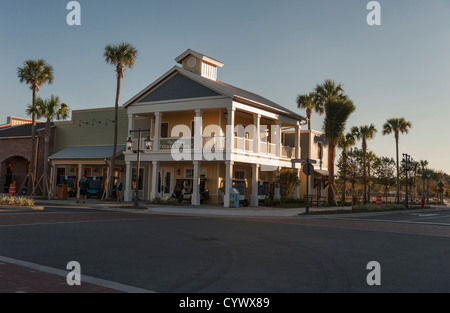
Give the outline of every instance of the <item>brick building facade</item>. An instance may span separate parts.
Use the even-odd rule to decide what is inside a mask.
[[[17,187],[17,191],[20,192],[20,188],[24,185],[31,157],[31,125],[21,125],[19,126],[9,127],[4,129],[0,129],[0,192],[6,192],[11,181],[16,181]],[[37,155],[35,176],[38,181],[43,176],[44,161],[44,149],[45,145],[44,134],[45,123],[37,124]],[[52,127],[48,153],[50,157],[54,152],[54,147],[55,127]],[[36,191],[39,193],[39,189]]]

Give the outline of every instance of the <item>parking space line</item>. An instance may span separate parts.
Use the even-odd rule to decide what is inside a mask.
[[[111,281],[101,279],[81,274],[81,283],[87,283],[111,289],[127,293],[156,293],[156,292],[132,286],[126,285]],[[46,273],[63,277],[67,277],[70,272],[38,264],[15,259],[3,256],[0,256],[0,262],[3,262],[20,266]]]

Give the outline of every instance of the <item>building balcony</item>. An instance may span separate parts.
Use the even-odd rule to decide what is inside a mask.
[[[257,153],[255,144],[253,139],[235,136],[232,153],[257,155],[261,157],[278,157],[278,148],[277,144],[266,142],[260,142],[259,153]],[[141,138],[141,149],[143,153],[148,154],[156,151],[168,153],[174,149],[184,149],[193,151],[195,149],[193,136],[188,138],[161,138],[159,142],[159,149],[156,148],[154,139],[150,149],[145,149],[145,139]],[[213,136],[209,137],[202,137],[202,149],[205,151],[209,151],[216,152],[221,151],[225,152],[227,148],[225,136]],[[293,147],[281,145],[281,154],[280,158],[289,159],[294,159],[296,154],[296,149]],[[136,139],[134,142],[133,150],[138,150],[138,143]]]

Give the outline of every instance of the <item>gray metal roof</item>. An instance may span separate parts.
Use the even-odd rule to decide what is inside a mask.
[[[168,77],[174,73],[178,72],[207,87],[225,96],[230,97],[239,101],[247,100],[254,105],[259,105],[273,111],[277,111],[301,120],[306,120],[305,117],[276,103],[261,96],[246,90],[221,82],[202,77],[202,76],[177,66],[175,66],[128,101],[123,105],[125,108],[148,96],[149,92]]]
[[[289,114],[297,118],[306,120],[305,117],[282,106],[257,94],[228,84],[220,81],[216,81],[205,78],[200,75],[191,72],[182,68],[177,67],[177,70],[197,80],[202,81],[207,85],[211,85],[230,94],[234,95],[234,97],[238,97],[262,104],[263,105],[276,109]]]
[[[112,157],[113,145],[108,145],[106,146],[72,146],[65,149],[56,153],[49,157],[50,160],[71,159],[108,159]],[[126,145],[118,145],[116,152],[118,154],[126,149]]]

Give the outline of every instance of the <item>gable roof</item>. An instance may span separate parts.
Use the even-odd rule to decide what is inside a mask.
[[[216,81],[202,77],[202,76],[177,66],[175,66],[143,90],[134,97],[124,104],[125,109],[134,103],[139,102],[145,97],[147,96],[152,89],[157,90],[157,88],[162,88],[158,85],[164,84],[164,81],[178,73],[179,73],[208,88],[219,94],[234,99],[232,100],[248,102],[253,105],[261,106],[267,109],[283,113],[306,121],[305,117],[282,106],[257,94],[225,83],[220,81]]]
[[[144,97],[138,102],[145,102],[162,101],[180,99],[187,99],[192,98],[205,97],[220,96],[220,94],[209,88],[191,79],[186,76],[176,72],[174,75],[173,75],[160,86]]]

